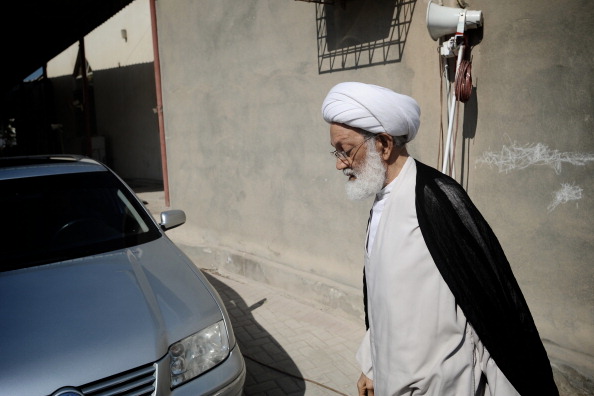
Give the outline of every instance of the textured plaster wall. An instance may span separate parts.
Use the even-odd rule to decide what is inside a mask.
[[[170,188],[172,206],[186,210],[189,222],[177,236],[193,249],[203,265],[222,266],[314,296],[323,288],[328,302],[347,301],[345,310],[361,314],[360,291],[363,241],[370,202],[348,202],[343,193],[344,177],[334,169],[327,126],[320,117],[320,105],[328,89],[338,82],[352,80],[384,85],[416,98],[422,108],[421,131],[408,148],[414,157],[436,167],[441,118],[446,123],[441,106],[437,43],[430,39],[425,24],[427,1],[417,0],[400,62],[355,70],[318,74],[315,5],[299,1],[257,0],[159,0],[157,5]],[[594,144],[593,127],[593,12],[588,2],[577,0],[562,2],[474,1],[469,6],[485,14],[484,40],[473,51],[473,76],[477,100],[460,109],[456,157],[457,176],[498,235],[535,317],[540,332],[551,354],[594,373],[593,227],[594,185],[592,179]],[[494,165],[512,165],[504,172]],[[463,139],[463,130],[473,138]]]

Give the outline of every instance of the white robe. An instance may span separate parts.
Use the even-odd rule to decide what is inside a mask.
[[[474,332],[439,272],[427,248],[419,228],[415,206],[416,163],[410,156],[397,178],[379,193],[372,209],[373,213],[368,232],[368,250],[366,254],[365,267],[367,288],[369,328],[357,353],[357,359],[364,374],[374,380],[375,394],[379,396],[396,395],[473,396],[477,395],[510,396],[519,395],[497,366]]]

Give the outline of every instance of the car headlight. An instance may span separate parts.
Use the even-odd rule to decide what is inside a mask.
[[[170,363],[171,389],[192,379],[215,366],[226,358],[229,354],[229,345],[226,327],[222,320],[205,329],[171,345],[169,349]]]

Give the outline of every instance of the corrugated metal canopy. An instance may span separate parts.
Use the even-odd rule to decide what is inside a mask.
[[[1,3],[0,10],[2,20],[0,27],[0,35],[2,42],[2,70],[0,74],[0,89],[3,96],[21,81],[71,45],[103,23],[134,0],[9,0]]]

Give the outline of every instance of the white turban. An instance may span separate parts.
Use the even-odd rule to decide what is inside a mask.
[[[329,123],[342,123],[354,128],[359,128],[372,133],[387,133],[393,136],[406,136],[408,142],[414,138],[420,125],[420,109],[416,101],[411,97],[397,93],[389,89],[375,85],[356,82],[344,82],[336,85],[330,90],[322,105],[322,114],[325,121]]]

